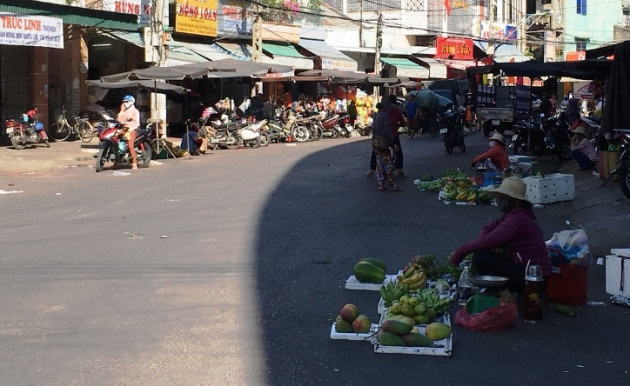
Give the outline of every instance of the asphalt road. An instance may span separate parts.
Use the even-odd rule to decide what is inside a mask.
[[[427,137],[403,140],[408,178],[402,181],[405,192],[378,192],[375,179],[363,176],[369,164],[369,142],[364,138],[340,139],[295,145],[275,144],[267,148],[220,151],[206,156],[165,161],[126,176],[127,170],[96,172],[90,167],[65,167],[30,173],[0,173],[0,189],[20,193],[1,195],[0,259],[0,385],[331,385],[354,384],[526,385],[537,384],[628,384],[630,349],[623,338],[628,322],[628,308],[611,305],[604,291],[604,266],[593,265],[589,270],[589,300],[607,305],[575,307],[578,316],[572,319],[548,309],[541,324],[533,325],[517,320],[512,330],[496,333],[478,333],[455,327],[452,357],[376,354],[368,343],[330,340],[330,324],[345,303],[352,303],[376,322],[378,293],[343,289],[357,259],[369,256],[384,259],[394,273],[417,253],[432,253],[445,258],[455,247],[475,236],[480,226],[499,215],[497,207],[443,205],[433,194],[415,191],[411,181],[423,174],[440,175],[445,168],[467,167],[471,158],[488,145],[479,133],[467,137],[468,153],[445,154],[441,141]],[[623,219],[629,208],[615,186],[601,187],[580,174],[575,201],[544,206],[536,212],[546,238],[563,229],[586,224],[599,253],[626,236]],[[539,165],[546,172],[565,167],[546,157]],[[591,186],[606,193],[586,196]],[[597,216],[584,217],[592,207],[598,208]]]

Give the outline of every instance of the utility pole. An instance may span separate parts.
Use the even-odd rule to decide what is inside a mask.
[[[378,12],[378,16],[376,34],[375,60],[374,67],[374,71],[376,75],[381,75],[381,62],[380,58],[381,54],[382,38],[382,22],[383,22],[381,9]],[[378,101],[379,94],[378,87],[374,87],[374,94]]]
[[[154,64],[158,66],[165,66],[167,58],[165,40],[166,42],[165,23],[165,0],[153,0],[151,3],[151,45],[153,54],[151,59]],[[166,95],[162,93],[157,93],[155,89],[150,95],[148,103],[150,104],[150,118],[156,122],[156,138],[158,133],[158,126],[160,126],[160,122],[166,122]],[[166,137],[166,130],[164,130],[161,137]],[[157,50],[157,58],[155,53]]]
[[[263,26],[262,15],[262,9],[260,5],[256,4],[255,7],[255,12],[256,12],[252,29],[252,51],[251,62],[262,62],[262,46],[263,42],[262,35]],[[250,96],[254,97],[258,94],[259,90],[262,94],[263,86],[262,82],[256,82],[253,86],[250,91]]]
[[[363,0],[359,0],[360,2],[360,17],[359,36],[359,47],[363,47]]]

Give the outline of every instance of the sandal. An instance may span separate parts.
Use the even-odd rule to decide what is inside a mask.
[[[395,184],[392,184],[389,188],[390,191],[401,192],[403,191],[403,188]]]

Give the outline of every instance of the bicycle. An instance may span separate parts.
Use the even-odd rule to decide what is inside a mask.
[[[57,122],[51,125],[49,129],[51,136],[56,140],[63,141],[69,138],[70,135],[74,135],[86,143],[91,141],[95,132],[94,128],[90,123],[88,118],[74,117],[74,125],[70,125],[66,117],[65,105],[62,110],[62,114],[58,117]]]

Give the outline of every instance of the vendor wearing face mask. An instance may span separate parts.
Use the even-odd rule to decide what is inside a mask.
[[[470,167],[475,168],[478,163],[482,163],[485,168],[489,170],[495,170],[503,172],[508,167],[510,163],[506,149],[505,141],[503,135],[495,132],[489,139],[489,143],[490,149],[474,158]]]
[[[496,197],[497,206],[504,213],[501,217],[482,227],[477,238],[459,247],[449,259],[450,263],[457,265],[462,262],[467,255],[472,253],[472,268],[478,275],[490,275],[507,277],[509,280],[507,286],[508,291],[522,293],[525,284],[524,280],[527,263],[540,265],[545,278],[551,274],[551,265],[542,232],[532,209],[532,204],[526,199],[526,185],[519,177],[509,177],[504,179],[499,187],[491,191]]]

